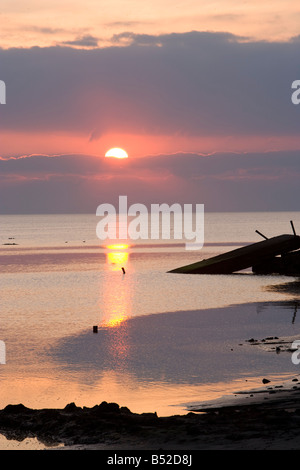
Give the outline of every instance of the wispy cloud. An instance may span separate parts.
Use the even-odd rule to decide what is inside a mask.
[[[131,28],[137,26],[142,26],[146,24],[148,25],[152,25],[153,23],[153,21],[140,20],[118,20],[120,21],[115,21],[107,22],[106,25],[108,27],[112,27]]]
[[[19,25],[19,28],[23,30],[21,31],[25,31],[36,32],[44,35],[55,35],[59,33],[65,33],[67,30],[63,28],[55,27],[40,26],[34,25]]]
[[[90,48],[94,48],[98,47],[99,39],[91,35],[87,34],[79,37],[77,37],[73,40],[67,40],[62,42],[61,44],[64,45],[75,46]]]

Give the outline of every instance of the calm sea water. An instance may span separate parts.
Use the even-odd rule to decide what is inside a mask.
[[[184,245],[173,241],[140,242],[121,246],[103,247],[96,235],[97,218],[93,215],[46,215],[0,216],[0,277],[1,289],[0,338],[6,344],[6,364],[0,365],[0,407],[19,402],[32,408],[63,407],[72,401],[81,406],[93,406],[103,401],[114,401],[136,412],[156,411],[160,416],[186,412],[188,403],[211,400],[238,389],[260,386],[262,378],[266,376],[276,380],[299,372],[288,354],[270,354],[247,346],[244,340],[254,337],[300,335],[297,313],[298,295],[276,292],[272,287],[296,280],[281,276],[253,276],[251,271],[225,276],[209,276],[170,274],[169,270],[261,239],[256,229],[269,237],[291,232],[290,220],[294,221],[295,228],[300,234],[300,213],[205,213],[205,245],[200,251],[186,251]],[[97,324],[98,334],[92,331]]]

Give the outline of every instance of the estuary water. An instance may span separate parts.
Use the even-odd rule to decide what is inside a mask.
[[[178,240],[141,240],[104,245],[96,236],[97,216],[88,214],[70,215],[0,215],[0,284],[1,288],[0,339],[6,346],[5,364],[0,364],[0,407],[20,403],[32,408],[61,408],[74,401],[77,406],[93,406],[104,401],[113,401],[135,412],[157,412],[160,416],[186,412],[189,403],[211,400],[233,391],[261,385],[262,378],[267,376],[275,381],[298,373],[299,366],[294,365],[289,354],[272,354],[249,346],[246,340],[253,337],[259,339],[269,336],[300,336],[298,309],[299,295],[288,290],[278,291],[276,287],[287,286],[298,279],[281,276],[256,276],[249,270],[233,275],[192,275],[167,273],[172,269],[260,240],[257,229],[268,237],[291,232],[290,219],[300,234],[300,213],[205,213],[204,245],[202,249],[190,251]]]

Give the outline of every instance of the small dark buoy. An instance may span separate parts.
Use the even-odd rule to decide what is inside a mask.
[[[98,326],[96,325],[97,326],[93,326],[93,332],[96,333],[98,332]]]
[[[265,378],[261,381],[265,384],[270,383],[270,380],[269,380]]]
[[[123,266],[122,268],[123,274],[125,274],[125,270]]]

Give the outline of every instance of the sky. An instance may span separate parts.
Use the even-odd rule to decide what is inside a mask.
[[[216,211],[245,210],[297,210],[300,193],[297,182],[300,169],[300,106],[292,104],[292,82],[300,78],[299,58],[300,40],[299,24],[300,16],[300,2],[277,0],[272,2],[220,0],[209,2],[198,0],[179,1],[63,0],[26,0],[1,0],[0,77],[6,84],[6,105],[0,105],[0,213],[95,212],[99,203],[116,201],[120,194],[127,194],[135,202],[148,204],[158,202],[204,203],[207,209]],[[121,161],[103,157],[110,147],[122,147],[130,158]]]

